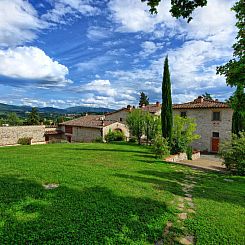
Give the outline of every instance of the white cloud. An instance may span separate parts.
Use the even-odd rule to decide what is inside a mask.
[[[148,11],[148,7],[140,1],[136,0],[123,0],[125,1],[117,0],[113,0],[108,4],[109,8],[112,13],[112,17],[120,26],[118,30],[121,31],[126,32],[151,31],[154,29],[154,17],[150,15]]]
[[[80,91],[95,92],[100,95],[112,96],[112,97],[117,95],[117,93],[115,89],[111,87],[111,84],[109,80],[94,80],[80,87]]]
[[[10,48],[7,50],[0,50],[0,75],[14,79],[22,80],[37,81],[40,87],[63,86],[73,82],[65,78],[68,73],[68,68],[65,66],[53,60],[48,56],[40,49],[36,47],[18,47],[16,48]]]
[[[150,56],[148,55],[154,54],[160,47],[161,49],[161,45],[155,43],[151,41],[146,41],[142,43],[141,46],[143,50],[139,53],[140,56],[145,57]]]
[[[98,40],[102,39],[109,38],[111,33],[109,29],[104,28],[96,26],[92,26],[88,28],[87,33],[87,37],[92,40]]]
[[[0,47],[6,47],[18,45],[23,43],[33,41],[36,37],[36,31],[44,28],[48,26],[46,22],[41,21],[38,17],[37,12],[28,1],[16,0],[1,0],[0,3]]]
[[[64,24],[72,20],[74,17],[77,18],[81,17],[81,15],[90,16],[96,15],[100,12],[98,8],[91,5],[92,1],[88,0],[50,0],[50,2],[53,6],[53,8],[45,14],[42,17],[42,19],[53,22],[54,23],[60,24]]]

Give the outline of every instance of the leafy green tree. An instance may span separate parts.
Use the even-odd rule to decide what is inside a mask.
[[[149,105],[149,99],[145,93],[143,92],[140,93],[140,97],[139,106],[142,107],[144,105]]]
[[[170,11],[173,17],[179,18],[180,17],[187,18],[187,22],[190,22],[192,18],[191,15],[194,10],[198,7],[202,7],[206,5],[207,5],[207,0],[171,0],[171,7]],[[161,0],[140,0],[143,2],[147,2],[147,5],[150,6],[150,10],[151,14],[157,14],[157,8]]]
[[[230,102],[231,106],[233,109],[234,110],[232,120],[232,133],[238,135],[240,131],[245,131],[245,97],[244,90],[242,85],[238,85],[236,91],[232,97]]]
[[[40,123],[40,118],[39,114],[37,110],[37,108],[33,107],[31,112],[29,114],[27,120],[27,124],[30,125],[39,125]]]
[[[193,142],[193,140],[199,139],[201,137],[197,134],[195,134],[197,124],[196,126],[195,119],[193,118],[185,118],[178,115],[174,116],[173,134],[172,149],[172,153],[186,152],[188,150],[188,146]]]
[[[160,118],[153,115],[148,112],[146,112],[144,116],[144,133],[147,139],[147,144],[153,140],[156,136],[157,135],[161,132],[161,122]]]
[[[244,87],[245,85],[245,68],[244,70],[245,64],[245,33],[244,29],[245,11],[245,5],[244,0],[240,0],[235,3],[235,4],[232,9],[232,10],[236,12],[236,16],[237,20],[236,25],[238,32],[236,39],[236,43],[232,46],[234,50],[233,54],[234,58],[229,61],[229,62],[222,66],[217,67],[217,74],[223,75],[225,76],[227,85],[234,86],[238,86],[239,84]]]
[[[162,107],[161,112],[162,132],[162,136],[167,139],[171,145],[172,136],[173,118],[172,108],[171,89],[171,85],[169,69],[168,62],[168,57],[165,58],[164,67],[163,77],[162,86]]]
[[[232,138],[221,143],[219,153],[224,160],[224,165],[225,165],[227,169],[240,175],[245,175],[245,132],[241,132],[237,135],[233,134]]]
[[[210,93],[204,92],[206,93],[201,95],[204,97],[204,99],[213,100],[213,99]]]
[[[139,109],[135,109],[130,113],[129,114],[126,119],[127,126],[128,126],[131,133],[131,134],[137,138],[138,144],[141,144],[141,138],[144,132],[144,127],[145,121],[144,116],[145,116],[143,111]]]
[[[12,112],[7,115],[7,119],[6,123],[10,125],[11,126],[16,126],[21,124],[21,120],[20,119],[17,115],[16,113]]]
[[[4,121],[1,117],[0,119],[0,125],[1,127],[4,123]]]

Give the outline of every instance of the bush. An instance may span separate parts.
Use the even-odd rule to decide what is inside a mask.
[[[230,140],[220,144],[220,146],[219,155],[224,158],[224,165],[225,165],[227,169],[240,175],[245,175],[245,132],[240,132],[238,136],[234,134]]]
[[[168,141],[160,135],[157,135],[153,141],[153,151],[157,159],[158,158],[163,158],[161,157],[166,156],[170,155],[170,149],[168,145]]]
[[[171,154],[176,154],[180,153],[187,152],[187,150],[188,146],[186,141],[184,137],[179,137],[181,138],[173,138],[171,146]]]
[[[103,138],[104,137],[98,137],[94,140],[92,141],[95,143],[104,143]]]
[[[123,132],[122,132],[118,130],[113,131],[109,130],[108,134],[105,137],[106,142],[120,141],[124,141],[125,140],[125,136],[124,136]]]
[[[193,150],[191,146],[188,146],[186,151],[187,157],[188,160],[192,160],[192,154]]]
[[[24,138],[19,138],[17,143],[23,145],[31,145],[31,142],[32,138],[28,137],[22,137]]]
[[[133,138],[132,136],[129,140],[130,143],[136,143],[137,142],[137,138],[133,136]]]

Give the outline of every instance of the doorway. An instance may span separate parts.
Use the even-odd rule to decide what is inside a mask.
[[[220,140],[219,136],[219,132],[214,132],[212,133],[211,144],[211,151],[215,153],[217,153],[219,150],[219,144]]]

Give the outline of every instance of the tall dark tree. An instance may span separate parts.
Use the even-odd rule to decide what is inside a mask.
[[[230,101],[231,106],[233,109],[234,110],[232,120],[232,133],[239,135],[239,132],[244,131],[245,131],[245,96],[242,85],[238,85],[235,93],[233,97],[231,99],[231,103]]]
[[[204,97],[204,99],[213,100],[213,99],[210,93],[204,92],[206,93],[201,95]]]
[[[142,107],[144,105],[149,105],[149,99],[147,95],[143,92],[141,92],[140,95],[139,106]]]
[[[162,130],[162,135],[164,138],[168,138],[169,143],[171,144],[172,138],[173,117],[172,108],[171,89],[171,84],[169,68],[168,61],[168,57],[165,58],[164,67],[163,77],[162,86],[162,108],[161,112]]]
[[[40,118],[39,114],[37,110],[37,108],[33,107],[31,112],[29,114],[27,120],[28,125],[39,125],[40,123]]]

